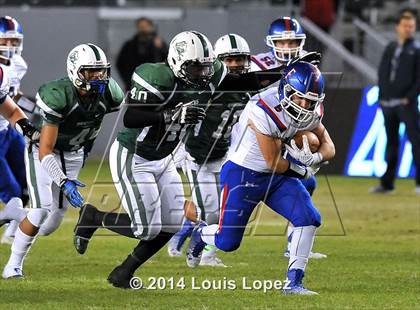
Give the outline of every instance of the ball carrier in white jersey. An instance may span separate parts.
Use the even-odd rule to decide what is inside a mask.
[[[317,227],[321,226],[321,216],[313,204],[309,194],[299,179],[308,179],[316,173],[324,162],[332,159],[335,154],[335,147],[327,131],[321,122],[323,113],[324,85],[323,76],[315,66],[306,62],[297,62],[285,69],[285,77],[281,79],[278,87],[272,87],[253,97],[247,105],[241,116],[233,135],[234,143],[229,152],[226,163],[222,167],[220,180],[222,192],[221,214],[219,224],[211,225],[201,222],[194,228],[187,252],[187,264],[192,268],[199,264],[201,253],[206,244],[216,245],[218,249],[228,252],[236,250],[240,246],[248,220],[256,206],[262,201],[269,207],[294,224],[287,275],[290,284],[284,289],[284,293],[306,295],[317,294],[303,287],[302,281]],[[307,139],[303,138],[303,149],[296,148],[293,138],[299,130],[309,130],[316,134],[320,142],[319,150],[313,154],[310,150]],[[284,148],[287,149],[293,159],[284,158]]]
[[[271,23],[266,40],[267,47],[270,47],[270,51],[251,56],[251,71],[257,71],[271,69],[286,64],[291,61],[308,53],[303,50],[305,42],[306,36],[302,27],[296,19],[288,17],[282,17],[275,20]],[[309,192],[312,195],[316,188],[317,183],[315,177],[302,181]],[[289,255],[291,236],[294,227],[289,223],[287,231],[287,236],[288,244],[284,254],[287,258]],[[326,258],[327,256],[322,253],[314,252],[310,254],[310,258]],[[315,65],[319,65],[319,58],[315,58],[311,63]]]

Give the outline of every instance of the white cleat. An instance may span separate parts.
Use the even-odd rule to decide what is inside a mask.
[[[174,248],[168,246],[167,251],[168,249],[168,255],[171,257],[178,257],[182,256],[182,252],[177,250],[178,249]]]
[[[327,255],[322,253],[314,252],[310,252],[309,257],[307,258],[316,259],[320,259],[327,258]],[[287,250],[283,253],[284,257],[289,258],[290,256],[290,252]]]
[[[283,293],[285,294],[292,295],[319,295],[318,293],[305,288],[301,285],[297,285],[286,289],[283,289]]]
[[[416,195],[420,195],[420,185],[419,185],[415,187],[415,193]]]
[[[210,255],[212,256],[202,256],[202,257],[199,264],[201,266],[221,267],[227,267],[220,258],[219,258],[214,255]]]
[[[24,277],[22,269],[19,267],[10,266],[6,265],[3,271],[2,275],[3,279],[19,278],[23,278]]]
[[[320,259],[327,258],[327,255],[322,253],[314,252],[310,252],[309,257],[309,258],[316,259]]]

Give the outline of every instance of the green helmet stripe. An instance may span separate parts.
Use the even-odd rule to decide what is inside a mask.
[[[193,31],[193,32],[199,39],[203,47],[204,55],[204,57],[209,57],[209,52],[208,47],[206,41],[202,35],[200,33]]]
[[[93,51],[95,55],[97,61],[100,61],[101,60],[100,53],[96,46],[92,44],[87,44]]]
[[[232,48],[232,49],[236,49],[237,48],[237,44],[235,36],[231,34],[229,34],[230,43]]]

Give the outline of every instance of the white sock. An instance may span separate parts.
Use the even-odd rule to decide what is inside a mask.
[[[202,255],[202,257],[209,257],[214,256],[217,250],[217,247],[213,245],[207,245],[204,249]]]
[[[22,269],[23,261],[28,252],[36,237],[34,236],[29,236],[22,232],[20,228],[18,227],[17,232],[16,230],[15,237],[13,243],[11,247],[11,253],[7,266],[17,267]]]
[[[291,241],[291,235],[293,234],[294,226],[290,223],[289,222],[287,229],[287,238],[288,242],[287,247],[287,251],[291,252],[290,251],[291,243],[290,239]]]
[[[218,224],[212,224],[214,225],[209,225],[202,228],[201,235],[202,240],[206,243],[206,244],[215,246],[215,235],[218,230]]]
[[[5,207],[1,212],[0,210],[0,220],[8,219],[9,220],[14,220],[20,223],[26,216],[26,212],[23,206],[22,200],[16,197],[9,200]]]
[[[302,227],[294,227],[290,250],[290,254],[289,263],[288,269],[298,269],[305,270],[308,260],[308,258],[312,248],[315,236],[316,228],[315,226],[306,226]]]

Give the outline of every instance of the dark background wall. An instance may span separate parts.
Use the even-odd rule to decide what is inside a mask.
[[[343,173],[345,163],[348,149],[350,144],[361,98],[362,90],[356,89],[329,89],[326,94],[326,98],[324,106],[325,110],[323,122],[334,142],[336,147],[336,156],[330,164],[322,169],[324,173],[330,173],[339,174]]]

